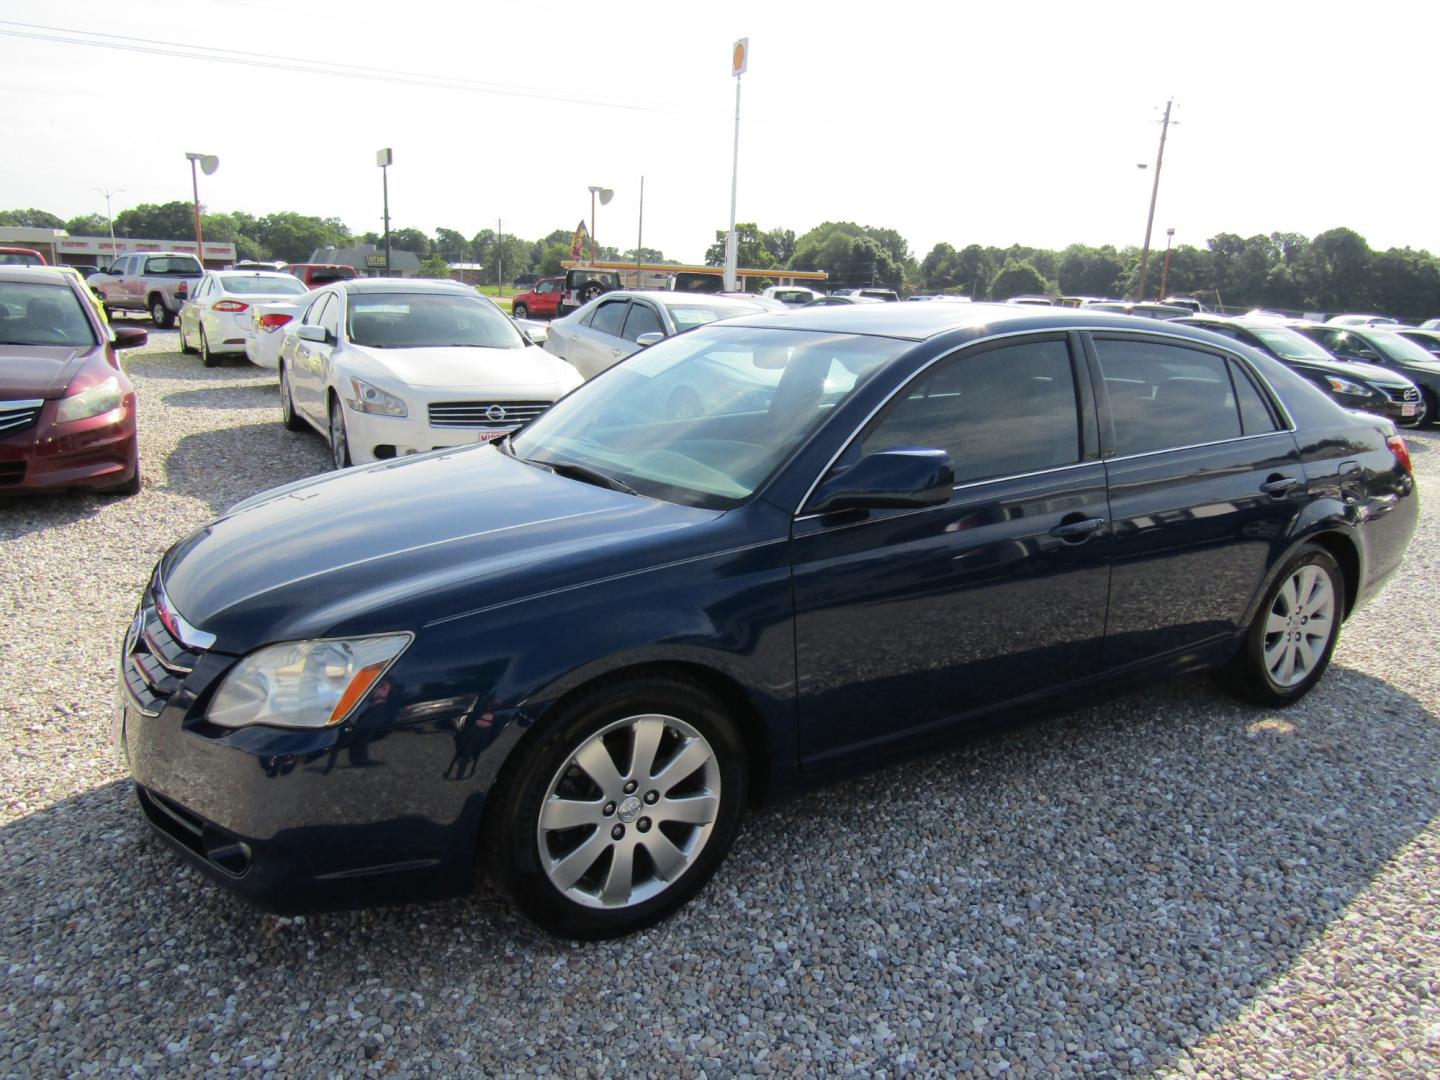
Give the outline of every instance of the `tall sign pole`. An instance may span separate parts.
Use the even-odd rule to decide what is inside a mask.
[[[192,166],[192,187],[194,211],[194,227],[198,257],[203,265],[203,241],[200,204],[198,194],[198,182],[197,165],[207,176],[213,174],[218,167],[219,159],[215,155],[187,152],[186,156]]]
[[[1158,194],[1158,187],[1163,160],[1163,155],[1173,102],[1171,98],[1166,105],[1163,119],[1150,200],[1144,243],[1142,250],[1139,278],[1135,299],[1145,300],[1148,278],[1148,262],[1153,222]]]
[[[639,213],[637,231],[636,262],[636,288],[642,288],[640,267],[642,260],[641,252],[643,245],[643,215],[644,193],[644,176],[640,180]]]
[[[724,274],[724,287],[726,291],[737,291],[738,248],[736,230],[736,209],[738,174],[738,154],[740,127],[741,76],[745,73],[748,63],[748,37],[737,40],[732,47],[732,75],[736,81],[736,101],[734,143],[732,161],[732,184],[729,226],[726,242]]]
[[[390,147],[377,151],[376,158],[377,164],[382,170],[383,214],[384,234],[385,276],[389,277],[391,273],[391,255],[390,222],[388,210],[388,166],[393,163],[393,152]]]

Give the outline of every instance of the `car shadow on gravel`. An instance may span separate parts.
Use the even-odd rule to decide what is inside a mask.
[[[232,384],[236,377],[249,377],[260,383],[277,384],[278,376],[275,371],[253,365],[242,357],[228,358],[225,365],[212,368],[205,367],[198,356],[184,354],[179,351],[178,346],[172,351],[151,350],[121,354],[121,366],[127,374],[147,379],[157,379],[211,382],[224,381]]]
[[[539,934],[490,891],[445,903],[285,919],[265,916],[213,885],[147,833],[127,784],[117,782],[33,813],[0,829],[7,1000],[19,1003],[11,1030],[56,1029],[53,998],[81,1038],[74,1001],[132,992],[168,1005],[152,1039],[156,1051],[188,1023],[212,1032],[217,1045],[247,1031],[283,1057],[298,1003],[339,1016],[365,987],[431,1003],[426,1037],[450,1046],[464,1029],[503,1061],[541,1063],[566,1047],[593,1058],[623,1013],[642,1059],[669,1073],[686,1065],[684,1032],[707,1026],[726,1071],[748,1071],[761,1045],[775,1068],[848,1071],[966,1072],[1009,1061],[1035,1076],[1061,1072],[1147,1074],[1229,1022],[1300,957],[1440,809],[1440,722],[1413,698],[1366,674],[1337,667],[1303,704],[1280,712],[1238,706],[1201,679],[1187,679],[906,763],[753,814],[717,880],[671,921],[625,940],[580,946]],[[339,1053],[355,1053],[367,1037],[355,1011],[331,1036]],[[396,1048],[373,1042],[364,1058],[391,1056]],[[811,1058],[828,1045],[839,1057]]]
[[[278,418],[280,407],[278,380],[264,383],[219,386],[208,388],[180,391],[166,395],[161,399],[164,405],[182,408],[227,409],[244,409],[273,408]]]
[[[318,474],[330,467],[327,446],[317,433],[287,431],[279,421],[278,407],[275,422],[233,426],[189,435],[180,440],[163,463],[164,490],[203,501],[217,516],[241,500],[274,487]]]
[[[67,526],[98,514],[108,505],[118,500],[133,497],[110,494],[64,490],[27,495],[7,496],[0,500],[0,543],[30,534]]]

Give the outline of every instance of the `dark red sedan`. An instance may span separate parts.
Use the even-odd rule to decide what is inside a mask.
[[[43,267],[0,267],[0,494],[73,487],[137,494],[141,485],[134,388],[119,366],[115,350],[145,344],[146,331],[133,327],[108,327],[73,275]]]

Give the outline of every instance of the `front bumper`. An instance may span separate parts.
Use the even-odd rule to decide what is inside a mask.
[[[56,401],[45,401],[34,424],[0,438],[0,493],[26,493],[48,489],[73,488],[108,489],[132,480],[139,467],[134,394],[127,394],[119,408],[86,419],[59,424],[54,421]]]
[[[285,913],[341,909],[451,895],[469,888],[473,875],[475,842],[483,800],[470,784],[450,782],[456,751],[455,716],[428,713],[426,725],[396,726],[380,707],[365,709],[351,722],[324,730],[288,730],[261,726],[227,731],[205,721],[204,707],[236,657],[189,648],[166,628],[150,591],[126,636],[120,664],[114,726],[117,750],[135,781],[139,805],[149,825],[172,847],[216,881],[264,909]]]

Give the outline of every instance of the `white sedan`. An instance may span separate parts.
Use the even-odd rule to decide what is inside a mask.
[[[279,364],[282,419],[290,431],[312,426],[327,436],[336,468],[497,439],[529,420],[582,381],[574,368],[532,344],[497,306],[471,288],[452,281],[378,278],[342,281],[315,290],[303,315],[285,328]]]
[[[784,306],[769,300],[687,292],[637,291],[608,291],[563,318],[551,321],[544,349],[572,364],[587,380],[645,346],[706,323],[744,315],[765,313]]]
[[[219,366],[224,354],[248,354],[248,343],[258,332],[254,309],[267,301],[291,299],[304,295],[308,290],[297,278],[285,273],[257,271],[213,271],[205,274],[193,293],[180,310],[178,323],[181,351],[187,353],[199,352],[206,367]]]

